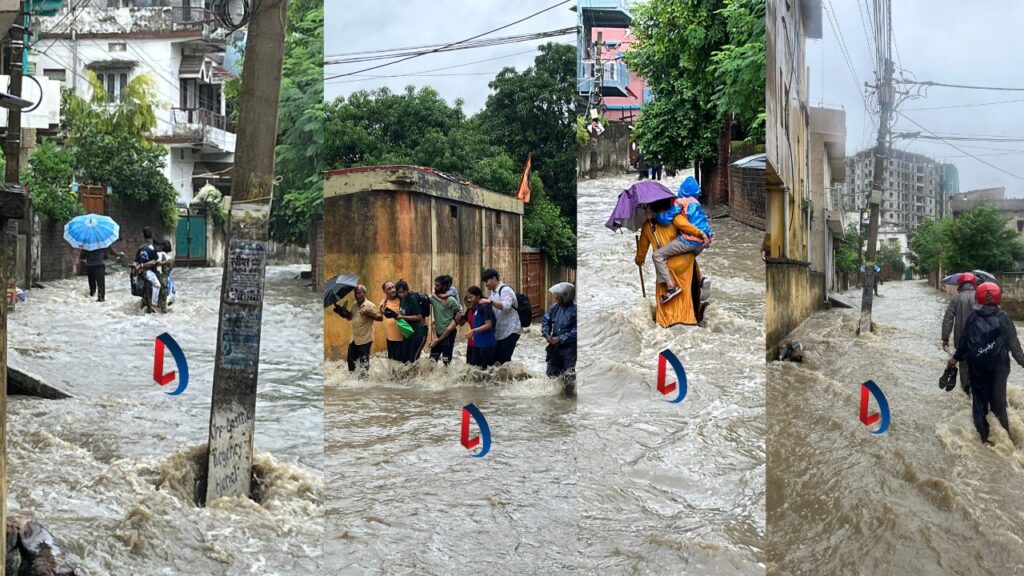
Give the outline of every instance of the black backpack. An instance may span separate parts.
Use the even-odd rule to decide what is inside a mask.
[[[416,298],[419,304],[421,314],[425,319],[431,315],[431,308],[430,301],[428,297],[422,293],[418,292],[411,292],[411,295]]]
[[[515,307],[519,317],[522,328],[529,327],[532,323],[533,314],[532,313],[532,306],[529,298],[526,294],[518,292],[514,292],[517,302]],[[506,285],[506,287],[511,288]]]
[[[967,348],[967,360],[973,369],[992,372],[1005,365],[1008,361],[1008,352],[1002,324],[1002,313],[983,315],[973,312],[968,319],[964,333],[962,337]]]

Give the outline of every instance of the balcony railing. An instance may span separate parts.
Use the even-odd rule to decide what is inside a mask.
[[[225,116],[209,110],[198,108],[173,108],[172,113],[173,123],[177,125],[210,127],[234,133],[235,129],[233,122]]]
[[[201,24],[205,22],[213,22],[213,18],[211,12],[202,7],[183,7],[177,6],[171,8],[171,19],[174,24]]]

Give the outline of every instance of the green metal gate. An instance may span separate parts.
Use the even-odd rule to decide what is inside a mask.
[[[184,264],[206,265],[206,216],[184,215],[179,218],[176,234],[176,242],[174,247],[175,261]]]

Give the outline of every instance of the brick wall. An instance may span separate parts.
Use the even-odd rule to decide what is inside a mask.
[[[63,230],[66,222],[52,220],[39,215],[39,281],[45,282],[69,278],[79,273],[79,250],[72,249],[63,238]],[[174,243],[173,231],[162,224],[160,211],[141,207],[126,206],[115,198],[108,198],[107,207],[107,215],[114,219],[120,226],[120,239],[112,246],[112,250],[123,251],[131,258],[143,243],[142,229],[147,226],[151,227],[156,238],[168,237]]]
[[[731,216],[735,220],[763,231],[765,227],[766,204],[765,183],[765,170],[747,169],[730,166],[730,180],[729,201]]]

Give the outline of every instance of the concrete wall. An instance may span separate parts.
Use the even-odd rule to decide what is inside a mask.
[[[596,139],[596,144],[590,144],[577,151],[577,165],[578,173],[581,178],[591,178],[597,176],[623,174],[632,170],[629,161],[630,139],[630,130],[626,124],[618,123],[610,123],[604,133]]]
[[[774,359],[780,344],[785,340],[786,336],[798,327],[814,312],[819,309],[824,298],[822,276],[811,274],[808,262],[779,259],[768,259],[766,267],[766,289],[765,332],[766,355],[767,360]]]
[[[358,274],[372,301],[379,302],[383,297],[381,287],[384,282],[405,279],[415,291],[429,292],[437,275],[450,274],[460,292],[472,285],[480,285],[480,273],[487,268],[495,268],[506,283],[518,290],[521,282],[522,205],[519,201],[473,186],[450,181],[418,169],[406,167],[388,167],[359,172],[329,172],[325,178],[323,279],[340,274]],[[344,359],[350,339],[350,324],[327,308],[324,323],[325,360]],[[374,351],[387,349],[383,325],[377,324]]]
[[[53,221],[40,215],[38,229],[39,233],[38,252],[34,257],[39,261],[39,276],[34,280],[44,282],[69,278],[81,272],[79,263],[80,251],[71,248],[63,238],[64,221]],[[108,197],[106,213],[120,225],[120,237],[110,250],[124,251],[129,258],[134,258],[135,252],[143,243],[142,228],[149,226],[157,238],[169,238],[174,243],[174,230],[162,225],[160,212],[141,206],[128,206],[115,198]]]
[[[1003,302],[1001,306],[1014,320],[1020,321],[1024,321],[1024,273],[996,273],[995,276],[1003,292]]]

